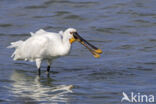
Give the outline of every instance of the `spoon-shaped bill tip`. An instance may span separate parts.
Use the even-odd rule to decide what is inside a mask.
[[[100,49],[98,49],[94,51],[97,53],[100,54],[102,53],[102,50]]]
[[[100,55],[96,53],[96,55],[94,52],[93,56],[96,58],[100,58]]]

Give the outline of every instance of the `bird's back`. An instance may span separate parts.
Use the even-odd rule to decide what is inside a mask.
[[[37,58],[47,58],[51,56],[58,55],[55,53],[59,53],[57,52],[56,52],[60,45],[61,41],[61,35],[56,33],[49,32],[43,31],[45,30],[40,30],[35,33],[31,33],[32,36],[27,39],[28,40],[23,41],[15,47],[11,47],[12,45],[9,47],[14,48],[16,48],[12,56],[14,57],[14,60],[28,60],[33,61]],[[19,42],[18,40],[17,42],[13,42],[15,43]],[[52,51],[50,50],[56,50],[56,51]]]

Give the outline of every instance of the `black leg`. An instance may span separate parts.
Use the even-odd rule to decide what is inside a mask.
[[[38,72],[39,77],[41,75],[41,71],[39,67]]]
[[[50,70],[50,66],[47,67],[47,71],[49,74]]]

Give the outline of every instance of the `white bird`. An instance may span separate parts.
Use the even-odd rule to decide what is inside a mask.
[[[59,33],[49,32],[44,31],[46,30],[41,29],[39,30],[35,33],[30,33],[31,35],[31,37],[30,37],[24,41],[20,40],[15,42],[12,42],[10,46],[7,47],[10,48],[15,48],[15,50],[11,57],[13,57],[14,60],[23,60],[27,61],[27,60],[31,61],[35,61],[38,69],[38,73],[40,76],[40,67],[41,63],[43,60],[47,60],[48,64],[47,71],[47,73],[49,73],[52,60],[61,56],[64,56],[69,54],[71,48],[71,44],[75,41],[79,41],[82,44],[87,48],[88,48],[91,53],[97,58],[101,56],[98,54],[102,53],[102,50],[97,48],[89,43],[81,37],[79,36],[75,28],[69,28],[64,31],[65,32],[61,31]]]

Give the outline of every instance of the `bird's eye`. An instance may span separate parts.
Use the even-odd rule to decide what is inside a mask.
[[[73,34],[75,32],[70,32],[70,34]]]

